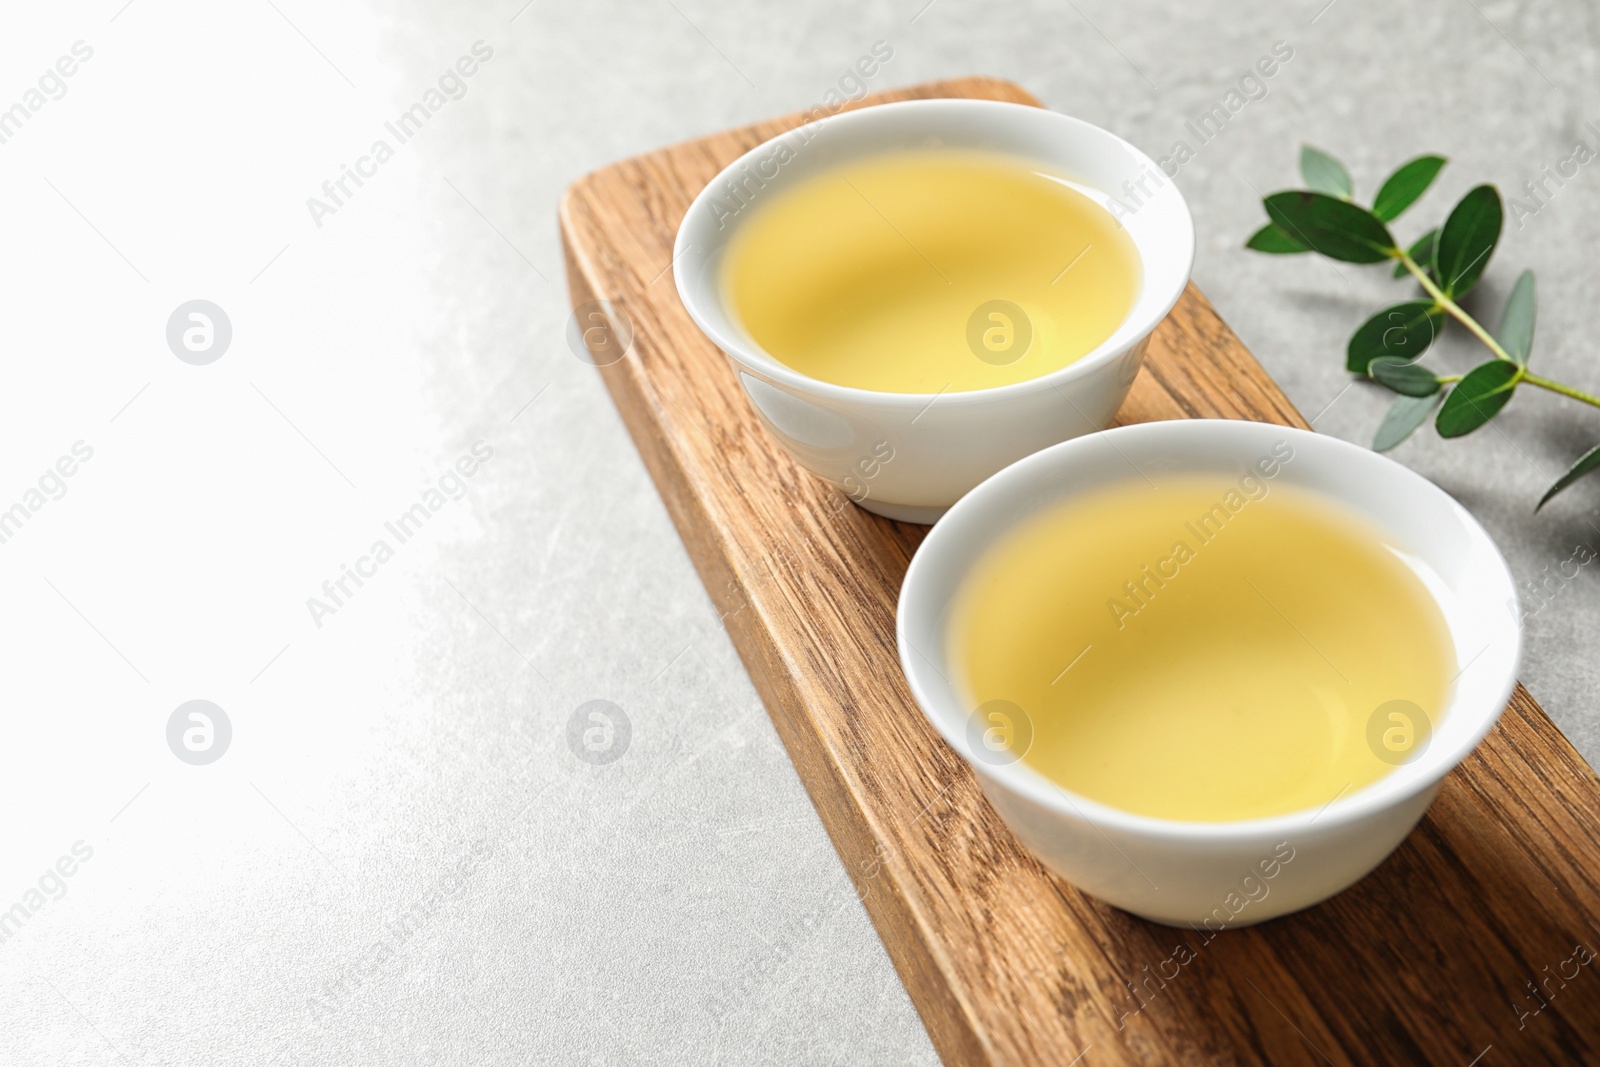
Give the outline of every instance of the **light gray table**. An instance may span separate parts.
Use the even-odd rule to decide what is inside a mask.
[[[1410,154],[1438,150],[1453,161],[1405,233],[1481,179],[1513,191],[1594,135],[1595,13],[1580,3],[1078,3],[712,4],[708,0],[348,5],[102,0],[6,14],[0,113],[6,386],[0,394],[0,507],[25,506],[0,548],[7,700],[0,796],[9,815],[0,867],[0,1063],[932,1063],[935,1056],[594,372],[569,353],[554,205],[570,180],[617,157],[817,102],[876,40],[894,48],[872,89],[970,73],[997,73],[1161,156],[1279,40],[1294,56],[1178,174],[1198,221],[1197,282],[1321,431],[1367,441],[1385,400],[1341,371],[1343,340],[1368,312],[1405,291],[1378,272],[1248,255],[1240,245],[1262,216],[1256,192],[1291,185],[1302,139],[1344,157],[1365,190]],[[1600,413],[1530,394],[1474,439],[1444,443],[1427,431],[1397,453],[1480,515],[1527,581],[1600,537],[1591,522],[1599,481],[1532,515],[1541,487],[1600,434]],[[1552,376],[1591,388],[1596,172],[1588,167],[1502,243],[1479,304],[1497,306],[1522,265],[1538,270],[1544,302],[1534,360]],[[1589,651],[1600,626],[1587,567],[1529,621],[1525,681],[1587,757],[1600,754]],[[586,762],[580,738],[594,699],[613,703],[610,762]],[[208,336],[183,305],[200,298],[222,309],[232,337]],[[1466,368],[1479,354],[1456,339],[1439,362]],[[211,738],[180,704],[214,703]]]

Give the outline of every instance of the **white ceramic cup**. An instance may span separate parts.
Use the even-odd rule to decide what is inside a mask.
[[[1191,273],[1194,249],[1193,223],[1182,195],[1154,162],[1127,142],[1089,123],[1040,108],[982,100],[940,99],[890,103],[831,116],[780,136],[748,152],[718,175],[692,203],[678,232],[673,256],[679,296],[697,325],[727,354],[762,421],[800,463],[869,510],[902,521],[928,523],[985,478],[1020,458],[1052,444],[1108,426],[1137,374],[1149,335],[1180,298]],[[836,164],[887,151],[936,146],[990,150],[1039,162],[1046,170],[1071,178],[1120,217],[1142,260],[1143,283],[1131,312],[1108,340],[1067,367],[1028,381],[986,390],[940,394],[886,393],[836,385],[814,379],[776,361],[752,340],[726,305],[720,269],[727,243],[745,219],[776,193]]]
[[[1373,869],[1404,839],[1428,807],[1444,778],[1488,733],[1510,697],[1522,647],[1513,576],[1487,534],[1465,509],[1432,483],[1381,455],[1337,439],[1259,422],[1184,420],[1122,427],[1057,445],[1006,468],[967,495],[935,526],[914,557],[901,590],[897,627],[900,657],[913,694],[934,728],[969,762],[990,801],[1014,833],[1052,870],[1090,895],[1154,921],[1214,930],[1253,923],[1304,908],[1339,892]],[[1322,809],[1238,822],[1181,822],[1126,813],[1062,789],[1018,759],[996,758],[973,731],[973,711],[948,679],[947,640],[951,602],[966,575],[984,551],[1034,513],[1097,487],[1147,475],[1159,485],[1163,474],[1203,472],[1235,480],[1281,442],[1294,452],[1267,481],[1311,490],[1371,521],[1387,535],[1432,592],[1447,624],[1461,673],[1429,741],[1396,769],[1367,787],[1334,798]]]

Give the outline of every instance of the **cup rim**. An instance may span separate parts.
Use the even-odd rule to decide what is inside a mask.
[[[1130,313],[1111,336],[1074,362],[1038,377],[989,388],[938,393],[887,392],[840,385],[805,375],[760,349],[752,340],[720,328],[706,316],[684,281],[685,273],[674,268],[674,280],[680,300],[698,328],[744,369],[768,377],[790,388],[845,402],[922,406],[937,396],[945,406],[981,403],[1041,392],[1089,375],[1111,363],[1149,334],[1166,318],[1186,290],[1192,273],[1196,244],[1192,213],[1176,183],[1168,180],[1161,194],[1174,197],[1181,221],[1177,254],[1183,260],[1176,285],[1154,302],[1152,310],[1135,319]],[[681,219],[675,238],[672,263],[679,264],[693,247],[688,238],[691,220],[707,210],[706,205],[724,179],[800,128],[810,127],[820,132],[852,125],[891,121],[901,112],[916,110],[998,110],[1031,116],[1026,120],[1057,124],[1065,137],[1099,138],[1127,154],[1136,165],[1161,173],[1159,165],[1141,150],[1115,133],[1076,117],[1043,107],[1004,101],[968,98],[934,98],[886,102],[848,110],[784,131],[750,149],[723,167],[696,196]],[[718,244],[725,246],[744,221],[737,220]],[[1138,327],[1128,332],[1132,341],[1115,339],[1131,321]],[[755,347],[759,360],[751,359],[750,349]],[[1139,248],[1142,264],[1147,257],[1144,248]],[[1026,153],[1010,153],[1029,159]]]
[[[958,566],[967,573],[978,556],[959,556],[960,548],[947,547],[970,528],[983,522],[991,503],[1057,465],[1068,464],[1102,438],[1165,435],[1237,433],[1244,427],[1269,429],[1274,437],[1286,436],[1298,447],[1320,448],[1345,456],[1348,462],[1391,467],[1408,486],[1405,509],[1426,496],[1454,511],[1467,538],[1497,564],[1492,573],[1473,573],[1473,585],[1501,585],[1515,604],[1515,581],[1501,553],[1477,519],[1436,484],[1387,457],[1341,439],[1276,424],[1240,420],[1184,419],[1128,425],[1074,438],[1023,458],[989,478],[953,505],[922,542],[908,567],[897,604],[896,635],[901,666],[919,709],[931,725],[977,775],[1058,815],[1153,840],[1223,842],[1279,836],[1304,830],[1315,822],[1320,833],[1362,822],[1433,788],[1471,753],[1495,725],[1514,691],[1524,638],[1519,624],[1509,626],[1510,653],[1504,677],[1470,695],[1458,686],[1451,695],[1444,715],[1473,714],[1477,721],[1451,745],[1432,744],[1414,761],[1347,795],[1338,796],[1320,809],[1307,808],[1270,816],[1230,821],[1189,821],[1142,815],[1117,808],[1064,788],[1018,759],[1010,764],[990,765],[971,758],[954,715],[937,710],[946,702],[934,689],[927,671],[939,672],[946,656],[942,645],[930,654],[911,645],[908,619],[939,608],[924,600],[932,568]],[[1407,767],[1421,768],[1404,777],[1396,776]],[[1070,492],[1054,496],[1053,503],[1070,497]],[[1332,492],[1319,491],[1339,503]]]

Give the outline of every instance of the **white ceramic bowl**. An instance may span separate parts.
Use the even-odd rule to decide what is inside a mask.
[[[935,729],[971,764],[989,800],[1017,836],[1051,869],[1089,894],[1154,921],[1209,928],[1249,924],[1307,907],[1344,889],[1375,867],[1404,839],[1433,799],[1442,780],[1488,733],[1511,695],[1521,650],[1514,579],[1483,527],[1450,496],[1413,472],[1376,453],[1334,438],[1263,423],[1186,419],[1122,427],[1057,445],[1006,468],[964,497],[932,530],[913,559],[901,590],[897,628],[901,660],[913,694]],[[1314,811],[1229,823],[1180,822],[1130,814],[1063,790],[1021,761],[998,760],[969,741],[970,711],[951,683],[945,645],[952,597],[982,552],[1032,514],[1092,488],[1146,474],[1159,484],[1163,472],[1215,472],[1235,478],[1282,441],[1294,451],[1272,480],[1313,490],[1374,522],[1409,559],[1441,607],[1461,670],[1442,718],[1422,751],[1378,781]]]
[[[1193,225],[1185,200],[1156,164],[1126,141],[1086,122],[1039,108],[991,101],[944,99],[890,103],[831,116],[776,138],[750,151],[719,174],[693,202],[678,231],[674,255],[677,289],[694,322],[729,356],[753,405],[771,431],[803,465],[873,512],[904,521],[929,522],[985,478],[1028,453],[1108,425],[1136,376],[1150,334],[1181,296],[1190,274],[1194,250]],[[1029,159],[1078,182],[1120,216],[1142,259],[1143,284],[1133,309],[1114,334],[1080,361],[1036,379],[987,390],[940,394],[885,393],[835,385],[810,378],[774,360],[753,341],[725,305],[720,266],[728,240],[766,199],[816,172],[856,158],[898,149],[936,146],[991,150]]]

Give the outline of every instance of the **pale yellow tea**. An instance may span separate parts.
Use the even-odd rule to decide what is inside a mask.
[[[934,394],[989,388],[1035,378],[1075,362],[1111,336],[1129,313],[1141,288],[1141,263],[1132,239],[1105,207],[1038,165],[1005,155],[947,149],[885,153],[825,170],[782,192],[749,191],[751,214],[730,242],[722,271],[729,304],[752,339],[777,360],[811,377],[840,385],[885,392]]]
[[[1103,489],[1033,517],[984,555],[959,591],[948,636],[955,680],[974,708],[1020,709],[995,720],[989,734],[1015,746],[1029,765],[1067,789],[1125,811],[1175,820],[1232,821],[1318,808],[1369,785],[1418,752],[1445,708],[1456,668],[1452,642],[1441,612],[1420,577],[1374,526],[1322,497],[1251,473],[1241,477],[1163,476],[1155,486],[1140,479]]]

